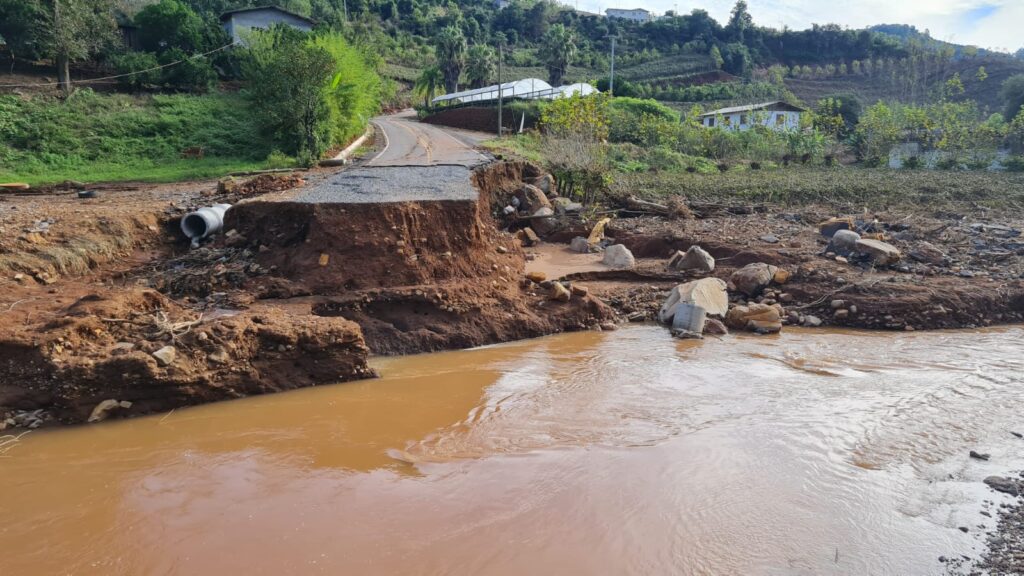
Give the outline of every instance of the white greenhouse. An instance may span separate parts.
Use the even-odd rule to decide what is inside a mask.
[[[530,78],[508,82],[500,85],[500,94],[503,99],[552,99],[570,96],[577,93],[585,96],[598,91],[588,83],[577,83],[555,88],[542,79]],[[452,93],[434,98],[430,103],[435,106],[463,104],[477,102],[491,102],[499,99],[499,85],[492,85],[486,87]]]

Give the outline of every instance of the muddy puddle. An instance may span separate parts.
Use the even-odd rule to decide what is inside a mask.
[[[978,332],[884,334],[790,330],[781,336],[678,342],[657,326],[634,326],[610,333],[580,333],[469,351],[378,360],[382,380],[351,383],[186,409],[142,419],[30,434],[0,458],[0,546],[3,574],[942,574],[938,556],[977,555],[992,519],[981,514],[984,500],[1000,501],[979,482],[987,475],[1024,467],[1024,443],[1009,433],[1024,430],[1021,407],[1024,379],[1023,328]],[[967,458],[971,448],[993,455],[988,463]]]

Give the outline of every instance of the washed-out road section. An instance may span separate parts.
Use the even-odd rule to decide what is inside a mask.
[[[417,122],[413,113],[405,112],[399,114],[379,117],[372,120],[384,140],[383,149],[363,166],[340,172],[318,183],[300,190],[289,199],[296,202],[320,204],[352,204],[437,201],[476,201],[477,193],[470,183],[470,170],[489,159],[474,148],[486,135],[463,131],[450,131]]]

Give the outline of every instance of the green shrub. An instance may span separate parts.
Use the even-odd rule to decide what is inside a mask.
[[[216,81],[216,74],[209,62],[205,57],[191,57],[179,48],[173,48],[163,52],[158,58],[161,65],[177,63],[162,69],[162,82],[166,85],[181,90],[200,93],[207,92]]]
[[[125,75],[117,80],[121,87],[136,92],[145,86],[160,84],[161,72],[155,69],[160,65],[154,54],[143,52],[129,52],[113,57],[111,63],[118,75]]]
[[[1013,172],[1024,172],[1024,156],[1015,156],[1007,158],[1001,162],[1002,166],[1008,171]]]

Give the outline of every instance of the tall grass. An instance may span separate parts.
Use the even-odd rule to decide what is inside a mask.
[[[80,89],[65,101],[43,96],[26,97],[0,96],[0,180],[43,184],[71,179],[83,181],[120,180],[170,181],[189,178],[214,176],[230,171],[261,167],[272,150],[271,143],[259,131],[247,102],[236,95],[156,95],[152,96],[104,95]],[[203,159],[182,159],[181,152],[189,148],[203,148]]]

